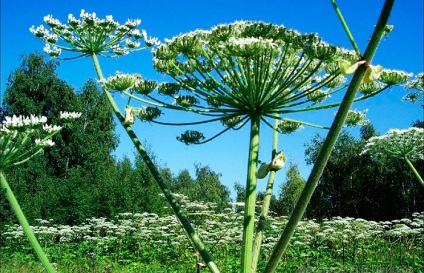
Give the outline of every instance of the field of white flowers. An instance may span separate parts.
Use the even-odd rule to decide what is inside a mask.
[[[79,272],[71,270],[65,271],[64,266],[75,268],[72,264],[75,260],[89,272],[134,272],[155,263],[156,272],[161,267],[166,272],[182,272],[180,268],[185,268],[186,272],[195,272],[196,261],[195,252],[175,216],[159,216],[152,213],[121,213],[113,219],[97,218],[87,219],[86,223],[74,226],[53,224],[50,220],[37,219],[38,224],[32,227],[48,254],[61,270],[59,272]],[[301,221],[281,264],[281,272],[419,272],[423,271],[424,212],[412,214],[412,218],[381,222],[368,221],[361,219],[336,217],[319,222],[313,219]],[[234,208],[218,214],[213,212],[214,205],[196,202],[190,202],[183,196],[179,196],[185,205],[188,215],[198,229],[201,236],[223,272],[238,272],[240,244],[242,235],[242,212],[237,210],[239,204],[233,204]],[[1,238],[2,261],[0,269],[7,271],[7,259],[14,260],[31,255],[30,247],[19,225],[4,226]],[[266,260],[286,222],[288,217],[274,217],[268,219],[262,259]],[[136,271],[117,271],[118,266],[128,266]],[[172,271],[164,268],[178,268]],[[146,269],[142,272],[150,272]]]

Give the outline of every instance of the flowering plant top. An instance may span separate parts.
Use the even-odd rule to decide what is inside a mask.
[[[424,73],[422,72],[418,74],[412,79],[407,82],[405,87],[409,90],[417,90],[411,92],[404,96],[403,100],[409,101],[415,103],[413,102],[421,101],[421,105],[423,109],[424,107]]]
[[[368,140],[365,149],[363,153],[370,153],[372,157],[378,160],[384,159],[388,157],[394,157],[402,159],[407,159],[411,161],[424,160],[424,129],[421,128],[412,127],[404,130],[394,129],[389,130],[385,135],[373,137]]]
[[[127,54],[132,51],[139,50],[142,42],[148,47],[152,46],[157,43],[156,38],[149,38],[145,30],[141,31],[137,28],[141,22],[141,19],[128,20],[122,25],[115,21],[111,15],[108,16],[104,19],[99,19],[95,13],[88,13],[81,9],[80,19],[75,18],[71,13],[68,17],[68,24],[64,24],[50,15],[44,16],[44,21],[50,28],[49,30],[42,25],[36,27],[32,26],[30,30],[34,35],[46,43],[44,51],[52,57],[57,57],[61,54],[62,50],[80,53],[77,57],[95,54],[111,57]],[[62,40],[63,44],[58,42]]]
[[[340,103],[328,100],[335,93],[345,89],[348,85],[346,75],[353,73],[359,66],[365,63],[356,53],[327,43],[315,34],[304,34],[278,25],[261,22],[238,21],[231,24],[219,25],[208,31],[198,30],[183,34],[166,41],[154,50],[154,66],[158,71],[169,75],[176,80],[177,84],[167,83],[159,86],[159,93],[172,96],[174,103],[160,105],[175,109],[175,105],[210,117],[209,121],[220,120],[226,127],[239,128],[255,115],[271,127],[267,119],[277,117],[282,120],[279,128],[279,132],[293,132],[302,125],[320,126],[288,118],[286,114],[335,107]],[[400,84],[408,80],[411,75],[401,71],[385,70],[380,66],[372,66],[367,63],[368,69],[357,100],[361,100],[377,94],[390,86]],[[194,135],[193,130],[185,134],[185,136]]]
[[[43,151],[47,147],[55,145],[51,138],[63,128],[60,126],[47,124],[47,118],[43,116],[36,116],[32,115],[28,116],[17,116],[13,115],[12,117],[6,116],[0,125],[0,167],[4,168],[10,166],[18,165],[25,162],[37,154]],[[60,118],[66,123],[81,116],[81,113],[71,112],[60,112]]]

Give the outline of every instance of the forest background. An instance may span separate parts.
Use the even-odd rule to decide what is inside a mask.
[[[118,159],[112,155],[118,144],[114,121],[109,107],[96,82],[89,79],[80,90],[76,90],[64,80],[60,79],[56,73],[58,62],[53,60],[46,61],[42,53],[23,56],[21,65],[9,77],[0,117],[11,115],[46,115],[55,123],[62,109],[81,112],[82,116],[75,124],[63,129],[55,139],[56,145],[46,150],[44,154],[14,168],[6,170],[14,191],[29,219],[51,219],[57,223],[78,224],[91,217],[112,217],[123,212],[151,212],[163,215],[168,213],[163,197],[159,195],[160,191],[142,159],[136,155],[134,161],[127,157]],[[341,134],[306,213],[307,217],[321,219],[335,216],[363,218],[370,220],[386,220],[407,217],[413,213],[424,209],[424,191],[403,160],[394,159],[388,164],[376,163],[367,155],[361,155],[366,140],[378,134],[371,123],[360,128],[360,137],[356,138],[346,131]],[[222,184],[220,172],[200,163],[196,164],[194,178],[186,168],[176,173],[160,163],[151,147],[150,152],[166,182],[173,192],[183,194],[193,201],[216,203],[216,210],[221,211],[232,206],[231,202],[244,200],[244,187],[239,182],[234,185],[235,197],[231,197],[231,189]],[[296,164],[288,163],[285,181],[281,182],[271,205],[271,210],[278,215],[286,215],[291,212],[305,182]],[[322,143],[322,137],[318,134],[305,144],[305,156],[308,163],[313,163]],[[2,195],[0,219],[3,223],[14,222],[14,216],[6,199]],[[418,171],[423,176],[424,165],[422,161],[417,163]],[[423,127],[422,120],[411,121],[412,126]],[[259,193],[258,201],[262,199],[264,193]]]
[[[147,211],[165,213],[161,197],[141,159],[133,155],[133,151],[124,144],[128,142],[125,138],[118,143],[119,131],[115,132],[115,125],[94,81],[84,82],[94,76],[91,66],[83,65],[84,59],[79,60],[72,66],[58,64],[30,51],[39,49],[39,43],[28,30],[30,26],[41,22],[43,16],[49,14],[65,18],[68,13],[78,14],[82,8],[89,12],[95,11],[101,16],[111,14],[119,21],[142,16],[142,27],[162,40],[196,28],[208,28],[219,23],[243,19],[262,20],[296,28],[303,32],[317,32],[329,42],[349,47],[349,42],[345,37],[329,2],[298,1],[295,6],[284,1],[278,4],[271,1],[265,2],[259,7],[253,8],[253,2],[240,5],[239,1],[220,3],[203,2],[195,5],[189,1],[182,5],[147,3],[142,7],[130,1],[118,8],[116,3],[106,3],[101,6],[94,2],[73,1],[71,7],[53,2],[43,5],[23,0],[16,2],[1,1],[2,115],[15,114],[45,114],[54,119],[60,110],[83,111],[83,119],[74,127],[63,131],[56,141],[57,145],[35,160],[7,174],[13,182],[13,189],[30,219],[49,218],[66,223],[80,222],[89,216],[112,216],[119,212],[134,211]],[[309,207],[308,216],[320,218],[332,215],[362,217],[369,219],[392,219],[409,215],[414,211],[423,211],[423,193],[403,162],[395,162],[391,165],[383,166],[370,162],[369,158],[358,156],[364,141],[373,134],[384,133],[391,128],[403,129],[412,125],[421,125],[422,107],[401,101],[406,91],[394,89],[357,106],[361,110],[369,108],[368,116],[373,126],[346,131],[342,135],[331,160]],[[161,170],[174,191],[184,193],[192,199],[226,204],[230,199],[239,200],[243,193],[245,163],[243,154],[237,153],[247,140],[242,134],[236,139],[234,135],[224,136],[213,144],[195,147],[186,147],[174,141],[177,134],[168,128],[144,124],[140,127]],[[375,59],[376,64],[388,65],[414,73],[422,72],[422,1],[405,2],[399,1],[395,6],[390,22],[395,25],[395,29],[382,44]],[[272,210],[286,215],[291,207],[284,203],[292,204],[308,172],[320,143],[325,132],[310,129],[282,138],[281,145],[289,159],[286,169],[279,173]],[[362,47],[372,31],[363,27],[372,25],[382,1],[353,3],[340,3],[349,22],[354,22],[352,30]],[[148,51],[126,62],[127,66],[117,68],[113,59],[109,63],[108,74],[113,74],[116,69],[142,73],[145,78],[158,77],[150,68],[151,57]],[[7,222],[13,218],[3,195],[1,220]],[[319,121],[331,121],[331,111],[312,118]],[[423,162],[417,162],[421,176]],[[66,76],[71,74],[74,81],[69,83]],[[94,108],[88,108],[92,101],[98,102]],[[300,11],[307,20],[298,20]],[[261,149],[265,151],[270,147],[265,143]],[[17,14],[25,14],[20,20],[16,19]],[[26,54],[20,60],[19,54]],[[143,184],[135,183],[141,179]]]

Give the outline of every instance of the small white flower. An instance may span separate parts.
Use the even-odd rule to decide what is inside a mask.
[[[63,128],[60,126],[54,125],[54,126],[46,124],[44,125],[43,126],[43,130],[47,132],[48,133],[52,133],[60,130]]]
[[[75,119],[79,118],[82,114],[83,113],[77,112],[71,112],[61,111],[60,114],[60,119],[67,119],[67,120],[71,119]]]
[[[61,49],[56,46],[48,44],[46,44],[44,48],[43,47],[44,52],[48,54],[52,57],[58,57],[61,53]]]
[[[125,23],[125,25],[131,29],[136,28],[139,24],[140,26],[141,21],[140,19],[130,20],[129,18]]]
[[[42,38],[48,35],[49,35],[49,31],[46,29],[45,29],[43,25],[41,25],[36,28],[33,25],[30,29],[30,32],[34,34],[37,37]]]
[[[135,48],[139,47],[141,43],[137,41],[132,41],[131,39],[127,38],[125,41],[127,47],[130,48]]]
[[[54,146],[55,143],[50,139],[44,140],[36,139],[35,142],[38,145],[48,147]]]

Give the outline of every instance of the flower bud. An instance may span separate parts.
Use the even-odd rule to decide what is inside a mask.
[[[257,172],[257,178],[260,179],[261,179],[266,177],[269,171],[269,167],[270,165],[269,163],[265,163],[261,165]]]
[[[284,152],[281,151],[281,152],[276,155],[269,166],[269,171],[277,171],[283,168],[285,164],[286,156],[285,158]]]
[[[340,72],[344,75],[348,75],[352,74],[356,71],[358,67],[366,62],[365,60],[354,62],[347,61],[342,59],[338,61]]]
[[[378,79],[379,79],[380,76],[383,70],[382,66],[379,65],[375,66],[369,65],[366,70],[365,73],[364,77],[363,82],[366,83],[372,82]]]
[[[134,111],[132,107],[126,107],[125,112],[125,117],[124,124],[127,125],[131,125],[135,123],[135,116]]]

